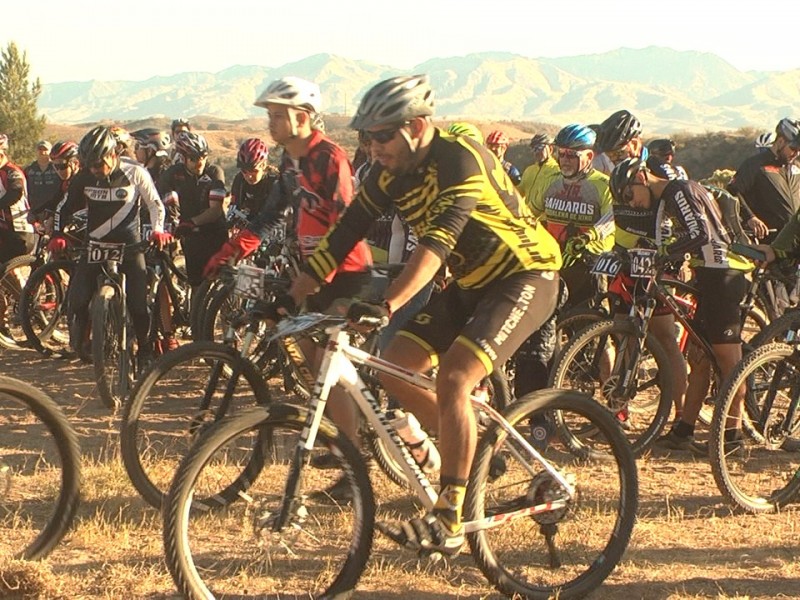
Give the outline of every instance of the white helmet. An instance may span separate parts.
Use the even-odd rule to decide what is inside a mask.
[[[774,132],[767,132],[759,135],[755,140],[755,148],[761,149],[770,148],[776,137]]]
[[[276,104],[294,107],[317,113],[321,112],[321,93],[318,85],[298,77],[289,76],[277,80],[270,83],[254,102],[255,106],[266,108],[268,104]]]
[[[427,75],[416,75],[412,76],[400,76],[382,81],[372,87],[362,98],[356,113],[349,126],[353,129],[365,129],[376,126],[401,123],[415,117],[430,116],[434,114],[434,94]]]

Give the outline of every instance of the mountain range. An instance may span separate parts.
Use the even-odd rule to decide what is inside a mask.
[[[531,121],[560,125],[574,122],[597,123],[619,108],[629,108],[642,122],[647,133],[698,132],[749,127],[769,131],[782,116],[799,116],[794,105],[800,92],[800,69],[783,72],[740,71],[714,54],[652,46],[644,49],[623,48],[600,54],[555,58],[533,58],[507,53],[478,53],[465,56],[430,59],[408,70],[321,53],[278,67],[237,65],[216,73],[190,72],[138,81],[103,81],[44,83],[38,109],[52,122],[70,124],[107,120],[126,121],[150,117],[207,116],[227,120],[241,120],[265,114],[251,103],[270,81],[289,74],[316,81],[322,89],[325,114],[353,114],[361,97],[376,81],[402,73],[429,73],[436,95],[438,119],[473,119],[479,121]]]

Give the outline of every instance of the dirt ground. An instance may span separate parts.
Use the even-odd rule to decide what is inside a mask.
[[[734,515],[716,490],[708,463],[689,456],[647,456],[640,460],[640,516],[625,558],[602,587],[590,596],[597,599],[758,598],[800,598],[800,519],[795,509],[772,515]],[[161,559],[160,516],[140,499],[126,477],[117,452],[117,423],[95,396],[91,367],[64,360],[44,359],[31,350],[5,351],[0,356],[1,373],[35,384],[54,397],[64,409],[80,436],[84,461],[83,500],[75,526],[41,568],[46,584],[33,598],[172,598],[176,592]],[[420,563],[400,549],[371,560],[354,597],[361,599],[405,599],[442,600],[452,598],[499,598],[465,555],[446,568],[434,568]],[[23,597],[20,592],[5,591],[0,597]],[[376,494],[379,501],[385,501],[380,487]],[[0,582],[7,577],[0,571]]]

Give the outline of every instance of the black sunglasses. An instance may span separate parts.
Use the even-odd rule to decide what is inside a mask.
[[[366,130],[363,131],[365,141],[374,141],[380,144],[385,144],[391,141],[395,137],[397,133],[406,123],[392,128],[370,132]]]
[[[67,170],[70,166],[70,163],[66,162],[62,163],[53,163],[55,169],[59,171]]]

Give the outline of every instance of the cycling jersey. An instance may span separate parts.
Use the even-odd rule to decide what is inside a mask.
[[[728,185],[728,191],[742,198],[756,216],[769,227],[779,231],[788,222],[800,207],[800,167],[794,163],[782,165],[772,151],[756,153],[743,162]],[[774,238],[773,233],[767,240]]]
[[[303,259],[311,256],[327,233],[340,219],[353,198],[353,170],[344,150],[315,129],[310,137],[306,156],[295,161],[285,152],[279,168],[280,174],[279,185],[274,186],[270,197],[263,209],[247,227],[263,238],[270,227],[279,222],[288,206],[294,208],[297,237]],[[361,233],[320,279],[330,282],[335,272],[365,271],[372,263],[370,250]]]
[[[21,168],[13,163],[7,162],[0,169],[0,218],[6,230],[12,230],[19,233],[33,233],[33,228],[27,221],[27,212],[29,208],[25,175]]]
[[[589,252],[598,254],[613,248],[615,224],[612,206],[613,200],[609,189],[607,176],[591,168],[589,171],[573,179],[567,179],[560,175],[549,180],[542,180],[531,191],[528,198],[533,214],[545,221],[547,229],[556,239],[563,249],[569,239],[579,234],[586,235],[590,240],[586,247]]]
[[[202,174],[198,175],[189,172],[183,163],[171,165],[162,175],[158,185],[165,204],[180,206],[180,219],[188,220],[202,213],[209,208],[211,202],[217,202],[222,203],[227,195],[224,180],[224,173],[218,165],[207,165]],[[221,214],[218,219],[210,223],[206,223],[198,226],[199,232],[216,231],[226,230],[225,216]]]
[[[722,268],[746,271],[752,270],[753,264],[748,260],[729,252],[728,248],[732,240],[724,224],[719,206],[709,191],[701,185],[691,180],[670,180],[664,189],[655,207],[656,223],[662,226],[669,218],[672,227],[659,226],[656,230],[656,245],[666,247],[666,251],[670,254],[688,253],[692,255],[690,263],[693,267]]]
[[[88,234],[91,239],[123,243],[133,243],[141,240],[141,230],[138,207],[141,199],[148,208],[154,231],[163,232],[165,210],[150,176],[142,166],[121,160],[107,178],[99,179],[87,169],[79,171],[72,180],[67,193],[66,201],[62,205],[56,220],[63,227],[75,211],[88,208]]]
[[[260,212],[269,196],[271,190],[277,179],[275,176],[265,175],[254,185],[249,184],[240,171],[234,178],[231,188],[231,197],[230,206],[234,206],[245,214],[255,216]]]
[[[436,128],[427,155],[413,172],[395,177],[379,164],[372,168],[353,203],[310,258],[304,270],[319,281],[327,277],[356,243],[363,238],[373,221],[395,206],[414,231],[419,243],[435,253],[449,268],[461,288],[479,288],[522,271],[558,269],[562,263],[557,242],[532,215],[495,156],[486,148],[466,136],[443,135]]]
[[[560,175],[560,169],[557,161],[553,156],[549,156],[543,163],[535,163],[526,168],[522,175],[518,188],[523,197],[527,199],[530,204],[528,197],[533,187],[539,184],[539,179],[548,179]]]
[[[517,186],[521,183],[521,175],[517,167],[510,162],[504,159],[500,162],[514,185]]]
[[[43,170],[37,161],[34,161],[23,170],[27,180],[28,198],[31,210],[36,211],[42,210],[42,205],[51,201],[54,195],[60,187],[61,180],[52,162],[49,162]]]

